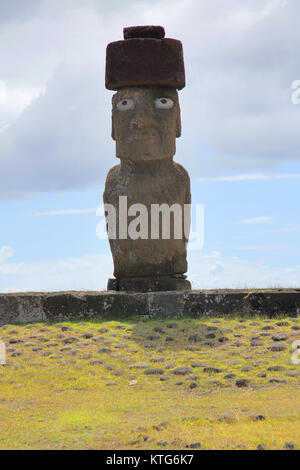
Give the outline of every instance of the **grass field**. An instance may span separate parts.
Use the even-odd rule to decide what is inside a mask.
[[[54,324],[6,325],[0,329],[0,339],[6,343],[7,364],[0,367],[0,449],[198,449],[269,449],[300,448],[300,365],[291,364],[291,343],[300,338],[300,321],[296,319],[240,319],[232,317],[225,319],[189,319],[169,321],[116,321],[74,322]]]

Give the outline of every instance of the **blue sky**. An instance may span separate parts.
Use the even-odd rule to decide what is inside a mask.
[[[300,106],[291,102],[292,83],[300,78],[299,53],[298,47],[300,35],[296,20],[300,13],[298,0],[227,1],[226,5],[218,0],[206,1],[143,1],[105,2],[88,0],[82,8],[82,2],[28,1],[26,10],[22,1],[2,0],[0,8],[0,96],[0,291],[38,291],[42,290],[103,289],[112,273],[112,263],[108,242],[97,239],[96,228],[99,219],[93,211],[101,202],[106,173],[117,162],[110,134],[110,102],[112,93],[104,88],[105,47],[108,42],[121,39],[123,26],[134,24],[163,24],[168,36],[180,39],[184,46],[187,86],[179,95],[182,109],[182,136],[177,142],[176,160],[183,164],[190,174],[192,183],[192,201],[205,206],[204,249],[189,252],[189,276],[195,288],[300,286],[299,202],[300,158],[299,124]]]

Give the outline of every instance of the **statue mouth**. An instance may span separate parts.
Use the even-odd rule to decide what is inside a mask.
[[[141,131],[135,132],[129,136],[127,137],[126,142],[127,143],[143,140],[159,139],[161,138],[159,133],[156,131],[151,130],[149,131]]]

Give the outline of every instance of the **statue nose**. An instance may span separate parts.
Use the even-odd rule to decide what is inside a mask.
[[[148,101],[142,102],[144,103],[139,102],[137,103],[134,115],[131,120],[130,123],[130,129],[135,130],[133,129],[138,129],[142,130],[145,129],[149,129],[155,127],[155,122],[153,114],[153,103]]]
[[[136,116],[131,120],[130,125],[130,129],[134,130],[135,129],[141,129],[139,130],[145,129],[149,129],[155,127],[155,123],[152,117],[148,115],[148,116],[143,114]]]

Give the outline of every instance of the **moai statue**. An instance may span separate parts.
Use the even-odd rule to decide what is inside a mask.
[[[120,160],[120,164],[112,168],[108,173],[103,197],[105,207],[115,207],[116,222],[113,230],[108,229],[114,264],[114,279],[108,280],[108,290],[115,290],[135,292],[190,290],[191,286],[185,275],[187,271],[186,248],[188,240],[190,217],[190,182],[188,173],[183,167],[172,160],[176,150],[175,140],[181,135],[180,109],[177,91],[185,87],[185,79],[182,44],[177,40],[164,38],[165,32],[161,26],[137,26],[124,29],[124,40],[108,44],[106,60],[106,89],[118,91],[112,98],[112,137],[116,143],[116,155]]]

